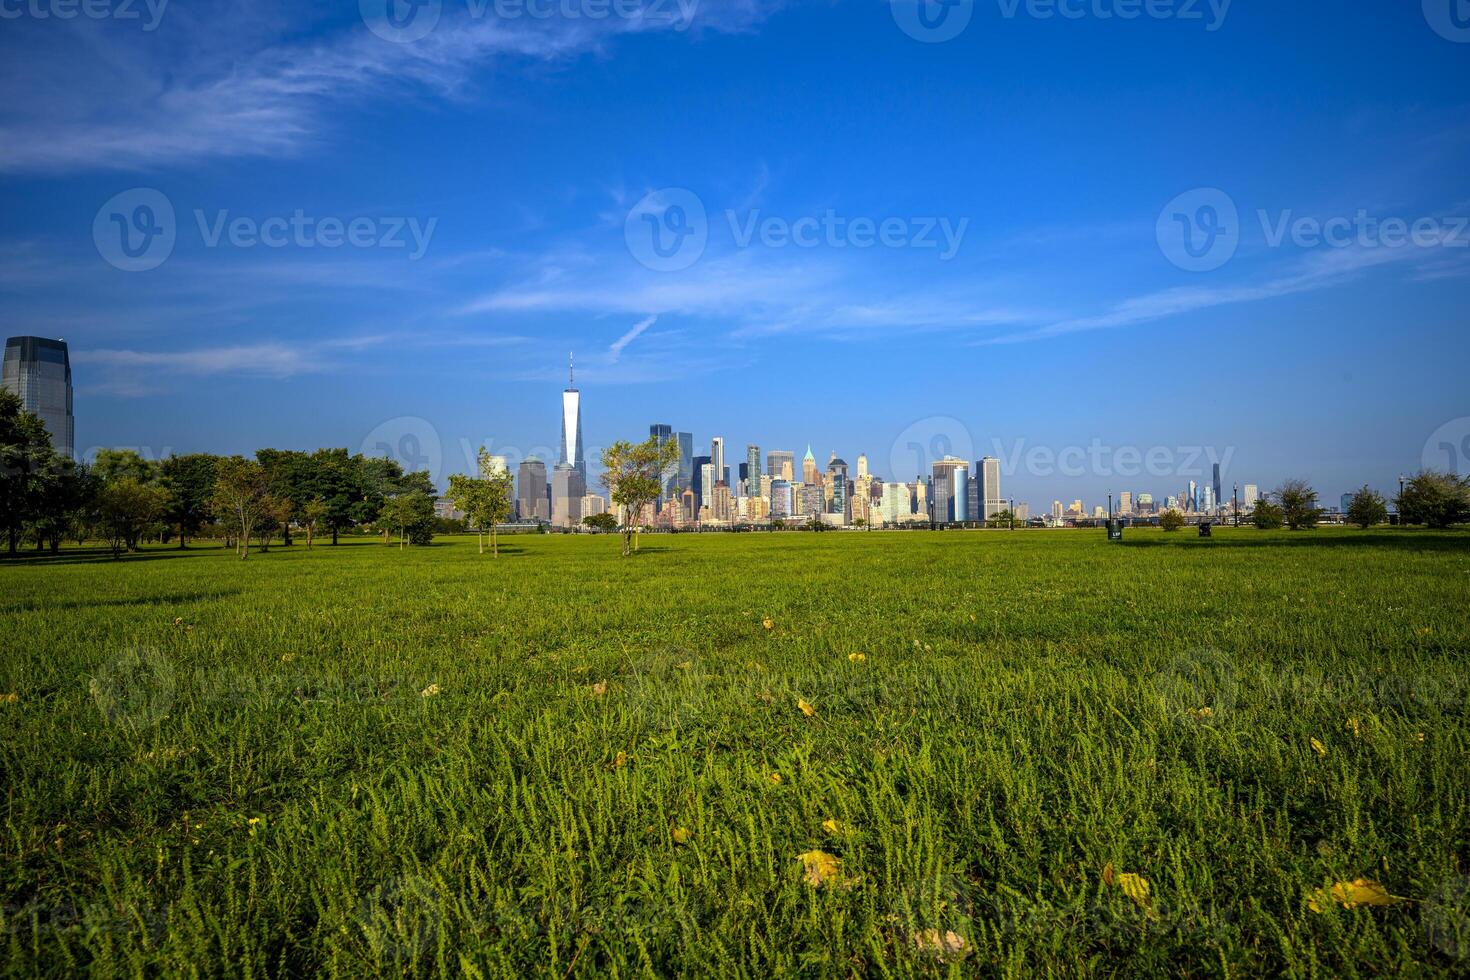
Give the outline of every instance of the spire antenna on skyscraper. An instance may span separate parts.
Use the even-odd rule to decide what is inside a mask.
[[[574,387],[574,352],[569,352],[569,388]]]

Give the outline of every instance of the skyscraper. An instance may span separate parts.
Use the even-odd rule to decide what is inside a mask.
[[[547,476],[544,462],[533,456],[525,459],[518,468],[517,504],[520,520],[550,521]]]
[[[582,522],[582,500],[586,495],[586,487],[581,475],[574,466],[566,464],[558,464],[553,473],[551,505],[551,523],[559,527],[575,527]]]
[[[966,520],[968,489],[968,463],[951,456],[934,462],[932,469],[932,520],[937,523],[948,523]]]
[[[725,456],[725,437],[716,436],[711,439],[710,462],[714,469],[715,478],[716,482],[726,479],[725,472],[726,465]]]
[[[53,449],[61,455],[72,456],[75,449],[72,378],[67,345],[64,341],[30,336],[10,337],[6,342],[3,361],[3,386],[21,399],[23,409],[40,417],[50,435]]]
[[[698,504],[702,506],[707,506],[714,482],[712,478],[713,469],[710,456],[695,456],[692,461],[692,479],[691,488],[695,492]]]
[[[843,523],[847,521],[851,513],[850,487],[848,477],[848,466],[844,460],[834,456],[829,462],[828,471],[828,484],[832,490],[832,497],[830,513],[841,515]]]
[[[558,466],[566,465],[572,467],[582,478],[583,486],[587,484],[587,448],[582,445],[582,393],[578,391],[572,369],[572,355],[567,354],[567,388],[561,394],[561,458],[556,461]]]
[[[693,486],[694,474],[693,437],[691,433],[685,432],[675,433],[674,438],[679,447],[678,473],[676,478],[680,490],[690,490]]]
[[[747,483],[746,495],[752,497],[759,497],[761,493],[760,476],[760,451],[758,446],[754,444],[748,444],[746,461]]]
[[[790,482],[795,479],[794,454],[789,451],[769,451],[767,455],[767,474],[773,479],[778,479]]]
[[[988,520],[1005,509],[1001,488],[1000,460],[994,457],[984,457],[976,464],[976,475],[980,484],[979,496],[981,509],[970,514],[970,520]]]
[[[809,444],[802,463],[802,482],[808,484],[815,484],[817,481],[817,468],[816,461]]]
[[[673,496],[673,489],[677,482],[679,470],[677,461],[663,472],[661,482],[661,490],[657,504],[657,508],[661,513],[665,501]],[[650,437],[654,438],[659,446],[672,441],[673,435],[671,426],[657,423],[650,425]]]
[[[1221,465],[1217,462],[1213,464],[1213,480],[1212,484],[1214,505],[1218,507],[1223,500],[1222,489]]]

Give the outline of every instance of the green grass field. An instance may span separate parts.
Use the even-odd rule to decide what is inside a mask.
[[[701,976],[1463,974],[1470,969],[1470,533],[1322,531],[1292,535],[1239,530],[1207,539],[1137,530],[1111,546],[1100,531],[645,536],[639,556],[621,560],[615,537],[503,537],[501,558],[479,557],[472,536],[405,552],[365,539],[256,554],[243,564],[214,546],[151,550],[115,563],[76,554],[0,564],[0,730],[5,832],[0,866],[6,973],[17,975],[229,975]],[[1359,879],[1383,883],[1389,904],[1345,906],[1316,890]]]

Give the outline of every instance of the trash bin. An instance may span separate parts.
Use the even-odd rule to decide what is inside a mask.
[[[1123,525],[1121,520],[1107,521],[1108,540],[1113,541],[1121,541],[1123,538]]]
[[[1208,522],[1199,524],[1199,536],[1202,537],[1212,537],[1212,525]]]

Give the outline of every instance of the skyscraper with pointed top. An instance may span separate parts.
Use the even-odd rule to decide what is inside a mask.
[[[563,414],[561,430],[561,440],[559,464],[571,466],[580,473],[584,486],[587,474],[580,407],[580,393],[574,383],[574,366],[573,355],[569,352],[569,384],[563,394]]]

